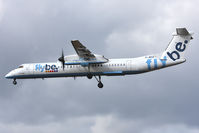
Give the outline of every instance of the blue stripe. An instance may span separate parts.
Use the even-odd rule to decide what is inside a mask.
[[[67,65],[76,65],[89,64],[94,64],[107,63],[105,62],[68,62],[64,64]]]
[[[103,72],[103,74],[106,74],[108,75],[111,74],[109,75],[114,74],[123,74],[123,71],[115,71],[111,72]]]
[[[14,79],[14,78],[18,79],[33,78],[44,78],[59,77],[67,77],[82,76],[86,76],[89,74],[86,72],[84,73],[58,73],[54,74],[56,73],[50,74],[38,74],[22,75],[17,75],[9,77],[5,77],[9,79]],[[146,71],[114,71],[110,72],[94,72],[90,74],[95,75],[105,75],[109,76],[113,75],[117,75],[120,76],[118,75],[133,74],[137,74],[145,72]]]

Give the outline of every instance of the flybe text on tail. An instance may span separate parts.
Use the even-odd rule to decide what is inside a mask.
[[[167,52],[167,54],[170,58],[171,59],[174,61],[178,59],[180,59],[180,55],[179,52],[184,52],[186,48],[186,44],[188,44],[188,40],[185,40],[184,43],[180,42],[177,43],[175,47],[176,50],[175,50],[170,53],[171,52]]]
[[[185,56],[185,51],[186,51],[191,39],[193,39],[192,36],[193,33],[189,33],[186,28],[177,28],[175,33],[173,33],[173,37],[169,44],[167,48],[163,53],[161,57],[162,60],[164,56],[167,56],[171,61],[175,61],[181,59],[185,59],[184,54]]]

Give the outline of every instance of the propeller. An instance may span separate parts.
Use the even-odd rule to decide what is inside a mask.
[[[64,71],[65,66],[64,53],[62,48],[62,54],[60,58],[57,59],[61,62],[62,62],[62,65]]]

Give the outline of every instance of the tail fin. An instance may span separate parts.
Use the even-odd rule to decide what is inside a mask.
[[[179,59],[184,59],[184,55],[185,51],[189,45],[190,40],[193,39],[192,36],[193,33],[189,33],[186,28],[176,28],[176,33],[173,34],[173,38],[169,44],[167,48],[163,53],[161,57],[161,59],[170,59],[174,61],[178,60]]]

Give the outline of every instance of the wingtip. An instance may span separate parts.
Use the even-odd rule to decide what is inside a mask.
[[[74,39],[72,40],[71,41],[71,42],[80,41],[78,39]]]

